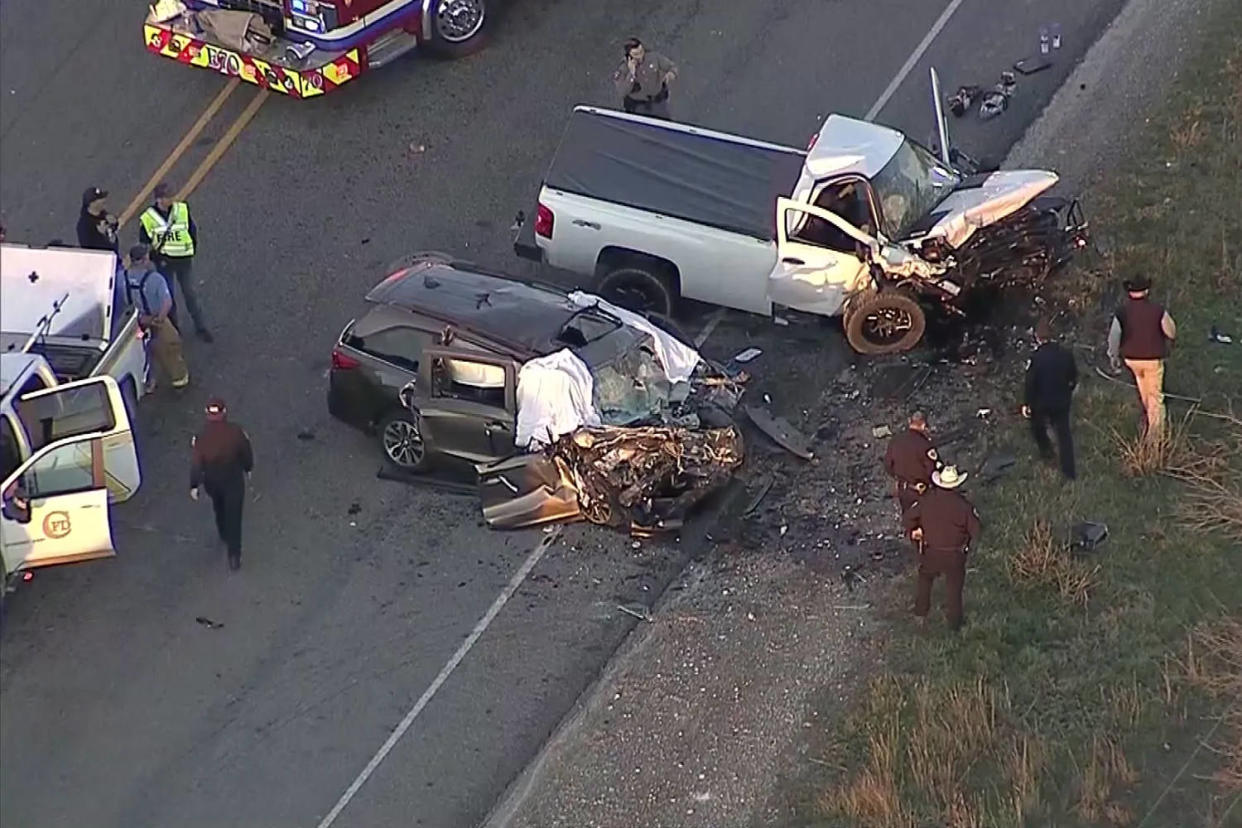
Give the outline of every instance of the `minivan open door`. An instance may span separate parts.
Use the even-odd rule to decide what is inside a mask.
[[[37,447],[31,456],[0,485],[3,515],[0,519],[0,546],[6,575],[27,569],[115,555],[109,519],[109,503],[126,500],[138,490],[141,480],[136,449],[123,395],[114,379],[104,375],[25,395],[15,405],[30,445]]]

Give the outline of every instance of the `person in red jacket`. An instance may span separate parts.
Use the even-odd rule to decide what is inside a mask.
[[[229,568],[234,571],[240,569],[242,522],[242,516],[246,485],[253,468],[253,452],[247,434],[240,426],[228,421],[225,402],[214,396],[206,403],[206,425],[193,440],[190,485],[190,495],[193,500],[198,501],[200,488],[205,489],[212,502],[219,539],[227,546]]]

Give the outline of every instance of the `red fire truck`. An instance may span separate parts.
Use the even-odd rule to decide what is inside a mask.
[[[193,66],[208,69],[299,99],[321,95],[420,46],[441,57],[461,57],[483,48],[499,0],[159,0],[150,4],[143,34],[148,51]]]

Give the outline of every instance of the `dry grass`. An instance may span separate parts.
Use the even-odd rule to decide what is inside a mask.
[[[1198,626],[1189,636],[1185,665],[1185,673],[1190,682],[1229,704],[1222,723],[1226,735],[1216,744],[1208,746],[1221,758],[1220,767],[1212,777],[1226,792],[1242,794],[1242,617],[1233,617]]]
[[[982,828],[996,824],[995,807],[1006,813],[1016,825],[1040,806],[1040,777],[1046,766],[1047,752],[1040,738],[1022,728],[1013,717],[1007,690],[999,690],[981,679],[940,688],[923,683],[904,691],[891,678],[880,693],[887,699],[884,713],[867,717],[867,762],[862,770],[819,799],[822,811],[841,816],[860,828],[895,828],[934,823],[952,828]],[[984,782],[970,778],[973,767],[993,760],[1003,769],[1003,779]],[[922,803],[931,813],[920,813],[916,803]]]
[[[1183,115],[1181,120],[1170,132],[1170,140],[1173,146],[1181,153],[1188,153],[1201,144],[1207,135],[1208,127],[1203,118],[1203,108],[1201,104],[1196,104],[1188,109]]]
[[[1129,762],[1124,752],[1114,740],[1102,734],[1096,734],[1092,741],[1090,755],[1079,780],[1076,811],[1086,822],[1122,826],[1130,824],[1134,816],[1114,799],[1118,788],[1131,785],[1138,781],[1139,776]]]
[[[1093,590],[1098,581],[1100,570],[1099,565],[1089,565],[1074,558],[1066,544],[1055,538],[1048,521],[1040,519],[1035,522],[1018,552],[1009,559],[1010,576],[1016,583],[1041,586],[1053,589],[1062,599],[1073,605],[1085,608],[1088,604]]]
[[[1166,428],[1159,432],[1150,434],[1139,433],[1132,436],[1126,436],[1115,430],[1110,431],[1117,450],[1123,474],[1129,477],[1145,477],[1163,473],[1186,464],[1190,443],[1190,424],[1196,411],[1192,409],[1179,422],[1166,424]]]
[[[1242,544],[1242,480],[1230,462],[1242,456],[1242,426],[1233,426],[1226,440],[1200,445],[1189,444],[1176,460],[1167,466],[1164,473],[1185,483],[1185,490],[1177,510],[1178,521],[1183,528],[1200,533],[1219,533],[1233,541]]]

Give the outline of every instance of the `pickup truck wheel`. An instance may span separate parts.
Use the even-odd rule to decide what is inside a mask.
[[[439,57],[453,59],[467,56],[481,50],[486,44],[491,26],[491,19],[495,10],[496,0],[438,0],[432,10],[427,43],[428,50]]]
[[[912,349],[922,338],[926,323],[924,310],[915,299],[905,293],[889,291],[872,295],[864,299],[847,313],[844,326],[847,340],[853,349],[861,354],[874,355],[898,353]]]
[[[641,314],[650,314],[662,317],[671,317],[674,303],[673,294],[669,281],[665,276],[633,265],[622,265],[607,273],[600,282],[599,290],[602,297],[612,303]]]
[[[423,471],[428,466],[426,446],[422,436],[420,417],[406,410],[394,410],[382,420],[378,429],[378,435],[381,449],[387,461],[400,470],[408,472]]]

